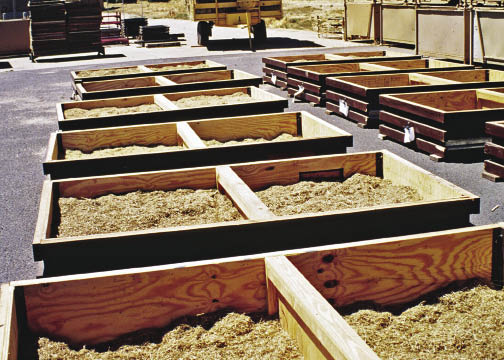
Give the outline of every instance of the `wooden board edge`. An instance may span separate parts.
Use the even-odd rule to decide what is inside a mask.
[[[201,139],[187,122],[176,122],[177,135],[182,141],[189,149],[203,149],[208,148]]]
[[[40,244],[48,235],[52,210],[53,184],[51,180],[46,179],[43,183],[40,199],[38,216],[33,240],[33,244]]]
[[[16,311],[14,299],[14,287],[7,283],[3,284],[0,284],[0,360],[17,360],[18,342],[18,332]]]
[[[274,285],[279,294],[303,323],[302,327],[308,329],[316,339],[309,339],[315,343],[319,342],[322,347],[321,352],[328,354],[335,359],[380,359],[338,313],[293,264],[285,256],[265,257],[265,266],[267,279]]]

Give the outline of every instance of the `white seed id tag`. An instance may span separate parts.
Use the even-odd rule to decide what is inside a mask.
[[[304,88],[302,85],[299,85],[299,89],[295,94],[294,92],[293,99],[293,103],[295,102],[295,98],[299,95],[303,93],[305,89]]]
[[[410,126],[406,126],[404,129],[404,143],[409,143],[414,141],[415,139],[415,133],[414,128]]]
[[[346,118],[348,116],[349,108],[349,107],[345,100],[341,99],[339,99],[339,112],[343,114]]]
[[[275,85],[276,85],[277,77],[275,74],[272,74],[271,79],[272,83]]]

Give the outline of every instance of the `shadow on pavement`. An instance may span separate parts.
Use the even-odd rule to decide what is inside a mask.
[[[39,63],[64,62],[73,61],[89,60],[96,59],[100,59],[119,58],[126,57],[126,55],[122,54],[99,55],[95,54],[96,55],[87,55],[67,57],[36,58],[36,62]]]
[[[8,69],[12,68],[11,64],[9,62],[5,61],[0,61],[0,69]]]
[[[276,49],[286,49],[312,47],[323,47],[323,46],[314,42],[306,40],[300,40],[283,37],[272,37],[267,39],[264,43],[256,44],[252,38],[252,44],[255,50]],[[212,40],[208,41],[207,49],[210,51],[243,50],[250,50],[249,39],[247,38],[234,38],[236,39]]]

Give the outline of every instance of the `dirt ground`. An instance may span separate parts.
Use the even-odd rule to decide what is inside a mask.
[[[207,106],[224,105],[251,102],[255,100],[249,95],[241,92],[237,92],[230,95],[218,96],[216,95],[212,96],[208,96],[204,95],[191,97],[181,98],[180,100],[172,101],[177,107],[182,108],[189,108],[203,106]]]
[[[410,187],[393,185],[390,181],[375,177],[360,174],[356,174],[342,182],[330,182],[326,181],[320,182],[302,181],[295,184],[284,186],[272,186],[264,190],[256,192],[257,195],[272,212],[277,216],[328,211],[352,208],[356,208],[421,200],[420,196],[416,190]]]
[[[111,194],[95,198],[60,198],[58,202],[61,214],[57,237],[77,236],[158,228],[188,225],[214,223],[244,219],[226,196],[219,193],[217,189],[178,189],[171,191],[159,191],[143,192],[139,191],[118,195]]]
[[[186,360],[203,359],[208,360],[233,359],[240,360],[244,359],[257,360],[303,360],[296,344],[281,327],[278,320],[259,314],[248,315],[235,313],[230,313],[224,316],[212,314],[197,316],[182,322],[173,329],[166,332],[153,330],[151,334],[144,332],[113,344],[104,351],[84,348],[77,350],[72,350],[64,343],[52,341],[46,338],[39,339],[39,347],[38,352],[40,360],[53,360],[58,359],[79,360]]]
[[[504,319],[501,312],[504,307],[504,291],[494,290],[484,285],[478,285],[471,288],[446,294],[440,297],[438,301],[431,304],[424,302],[409,308],[397,316],[389,312],[380,312],[372,310],[361,310],[353,314],[345,316],[346,320],[378,355],[381,359],[400,360],[435,360],[439,359],[450,360],[504,359]]]
[[[89,118],[98,117],[117,115],[131,113],[141,112],[145,112],[162,111],[163,109],[156,104],[141,104],[143,105],[128,107],[106,107],[90,109],[75,108],[71,108],[64,111],[64,115],[65,119]]]
[[[149,146],[129,145],[131,146],[117,147],[105,148],[101,149],[97,149],[91,152],[84,152],[78,149],[65,149],[65,159],[70,160],[87,159],[113,156],[128,155],[147,153],[174,151],[182,150],[186,149],[182,146],[177,146],[155,145]]]

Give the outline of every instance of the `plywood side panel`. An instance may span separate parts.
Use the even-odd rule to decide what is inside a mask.
[[[86,92],[101,91],[120,89],[134,88],[145,87],[157,86],[156,80],[154,76],[144,77],[124,79],[113,80],[97,81],[87,82],[83,82],[82,85]]]
[[[214,139],[222,142],[246,138],[263,138],[271,140],[282,133],[287,133],[297,137],[298,132],[297,125],[297,113],[281,113],[277,114],[273,114],[245,117],[239,117],[222,119],[200,120],[187,122],[202,139],[209,140]]]
[[[77,101],[73,102],[61,103],[62,109],[64,110],[72,108],[92,109],[96,108],[107,107],[127,107],[136,106],[144,104],[154,104],[154,96],[150,95],[148,96],[138,96],[119,98],[112,99],[94,100]]]
[[[58,186],[61,197],[80,197],[89,198],[111,193],[117,194],[140,190],[146,191],[161,190],[171,190],[181,188],[201,189],[216,188],[216,180],[215,168],[209,167],[207,168],[199,168],[187,170],[169,170],[160,172],[148,173],[138,173],[129,175],[96,177],[87,179],[73,180],[64,180],[54,182]]]
[[[383,177],[390,180],[396,184],[412,186],[418,191],[425,201],[429,201],[438,199],[461,198],[476,198],[474,195],[423,169],[387,151],[384,151],[383,162]]]
[[[16,310],[16,306],[14,300],[14,287],[6,283],[4,284],[0,284],[0,360],[18,360],[18,342],[19,338],[18,329],[18,322]]]
[[[362,243],[352,247],[323,251],[314,256],[304,254],[289,256],[289,260],[298,268],[324,297],[331,300],[335,306],[342,306],[361,301],[385,305],[404,303],[415,299],[422,295],[445,286],[454,281],[478,278],[490,281],[492,269],[492,256],[493,228],[485,228],[472,231],[467,229],[401,238],[370,244]]]
[[[177,135],[175,122],[169,124],[140,125],[76,131],[70,131],[61,133],[62,142],[64,149],[77,149],[88,152],[105,147],[115,147],[131,145],[143,145],[148,146],[158,144],[163,144],[169,146],[177,145]]]
[[[178,84],[195,82],[208,81],[213,81],[226,80],[233,79],[233,72],[230,70],[224,70],[220,71],[205,71],[193,73],[185,74],[181,74],[169,75],[163,76],[174,83],[178,83]]]
[[[299,181],[299,174],[303,172],[308,172],[334,170],[343,169],[343,176],[346,178],[358,172],[359,173],[370,175],[376,175],[376,153],[355,153],[357,154],[335,155],[323,156],[300,158],[292,160],[286,160],[259,162],[252,164],[237,165],[230,167],[255,191],[273,185],[285,185],[295,183]]]
[[[347,136],[351,137],[351,134],[315,116],[308,112],[303,111],[301,114],[301,128],[302,136],[306,138],[324,137],[333,136]]]
[[[26,310],[29,328],[36,334],[49,333],[56,337],[60,337],[72,344],[92,344],[111,340],[120,335],[141,329],[162,327],[167,325],[178,317],[212,312],[220,309],[229,308],[242,312],[266,311],[266,290],[263,259],[230,262],[222,261],[200,266],[175,268],[159,271],[143,272],[78,280],[60,281],[47,284],[38,284],[25,287]]]
[[[394,42],[408,44],[414,44],[416,39],[416,12],[413,7],[401,6],[382,5],[382,37],[383,41]]]

